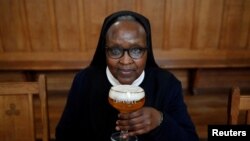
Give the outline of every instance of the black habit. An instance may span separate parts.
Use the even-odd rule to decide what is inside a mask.
[[[56,129],[56,141],[83,141],[89,139],[93,141],[110,141],[110,135],[115,132],[115,124],[119,112],[109,105],[108,100],[108,96],[109,90],[112,86],[108,80],[106,73],[107,63],[106,65],[105,44],[105,36],[108,29],[117,19],[117,17],[124,15],[132,15],[144,28],[147,35],[147,46],[148,50],[147,52],[148,56],[145,69],[145,76],[143,82],[139,85],[145,90],[146,99],[145,106],[153,107],[162,112],[164,116],[163,121],[160,126],[159,126],[147,134],[139,135],[139,141],[198,141],[198,137],[194,126],[188,113],[187,108],[183,100],[182,87],[180,82],[173,74],[166,70],[162,69],[157,65],[153,56],[151,38],[150,24],[147,18],[137,13],[130,11],[121,11],[108,16],[104,21],[96,51],[91,64],[86,68],[77,73],[72,84],[64,111]]]

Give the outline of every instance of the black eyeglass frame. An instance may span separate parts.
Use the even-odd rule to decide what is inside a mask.
[[[127,49],[120,47],[110,47],[106,46],[106,52],[107,56],[108,56],[113,59],[119,59],[123,57],[126,50],[128,54],[132,59],[140,59],[148,49],[149,48],[141,47],[132,47]],[[109,52],[109,50],[110,50],[113,49],[120,49],[120,50],[122,53],[117,57],[112,56]],[[131,54],[131,53],[133,49],[138,49],[142,52],[140,56],[136,57],[132,55]]]

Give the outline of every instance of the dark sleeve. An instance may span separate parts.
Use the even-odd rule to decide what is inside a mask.
[[[82,96],[81,96],[83,92],[82,89],[83,84],[84,86],[84,82],[83,78],[85,77],[85,73],[86,72],[82,71],[75,76],[70,90],[68,96],[66,104],[63,112],[58,124],[56,128],[56,132],[55,137],[56,135],[56,141],[69,141],[78,140],[80,137],[80,135],[87,137],[89,135],[84,135],[84,131],[82,131],[80,123],[81,120],[79,118],[81,117],[79,111],[82,106],[81,104]]]
[[[163,103],[165,103],[162,110],[163,114],[163,121],[160,126],[159,126],[155,129],[152,131],[151,136],[152,137],[154,141],[198,141],[199,139],[197,134],[193,123],[188,113],[187,108],[184,102],[182,91],[181,83],[178,80],[172,79],[170,86],[166,86],[166,88],[170,88],[171,89],[164,92],[166,92],[168,96],[164,97]]]

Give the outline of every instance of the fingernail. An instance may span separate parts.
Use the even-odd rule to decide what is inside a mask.
[[[120,129],[117,125],[115,128],[118,132]]]

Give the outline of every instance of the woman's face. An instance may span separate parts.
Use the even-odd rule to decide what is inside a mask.
[[[106,40],[106,47],[109,48],[115,48],[124,49],[129,49],[134,48],[145,49],[146,47],[146,33],[144,29],[138,22],[132,21],[116,21],[110,28],[107,33]],[[142,56],[136,59],[134,59],[128,54],[128,50],[123,53],[125,54],[119,58],[113,58],[106,52],[107,64],[113,76],[122,84],[132,84],[134,80],[136,80],[140,75],[143,71],[145,67],[147,58],[147,51],[144,50],[144,52]],[[136,53],[140,50],[133,50],[129,51],[132,52]],[[115,50],[112,52],[117,53]]]

